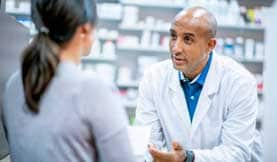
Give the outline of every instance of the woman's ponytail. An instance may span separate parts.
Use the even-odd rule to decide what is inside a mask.
[[[39,110],[39,102],[42,96],[49,84],[51,80],[55,74],[59,61],[59,56],[58,58],[57,52],[54,48],[54,43],[50,40],[46,32],[42,32],[37,35],[29,46],[24,50],[22,60],[22,76],[26,102],[31,111],[37,113]]]

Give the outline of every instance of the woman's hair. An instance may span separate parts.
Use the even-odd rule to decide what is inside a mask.
[[[22,77],[25,97],[26,103],[31,111],[35,113],[39,113],[39,103],[42,96],[56,72],[56,69],[59,63],[58,48],[59,47],[67,43],[73,36],[78,26],[79,26],[88,22],[95,26],[97,19],[97,14],[95,0],[31,0],[31,17],[37,29],[38,33],[24,51],[23,50],[21,69],[22,67]]]

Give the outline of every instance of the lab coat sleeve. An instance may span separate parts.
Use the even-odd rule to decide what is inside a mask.
[[[249,77],[248,79],[240,80],[234,84],[231,88],[230,93],[226,93],[228,96],[227,113],[224,119],[223,126],[220,143],[219,145],[211,149],[197,149],[193,150],[195,155],[195,162],[246,162],[251,160],[251,154],[255,136],[255,130],[257,111],[257,98],[256,83],[253,77],[249,82]]]
[[[151,75],[150,71],[146,72],[141,82],[140,81],[139,91],[138,102],[136,112],[136,116],[135,125],[144,126],[150,126],[151,128],[150,143],[155,145],[158,149],[164,149],[166,144],[165,141],[160,121],[157,112],[155,105],[154,99],[153,92],[155,88],[152,84],[151,79]],[[151,155],[147,152],[145,158],[146,161],[152,161],[152,159]]]

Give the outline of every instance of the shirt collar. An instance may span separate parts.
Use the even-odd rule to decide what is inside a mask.
[[[184,76],[180,70],[179,73],[179,80],[183,81],[184,82],[189,82],[189,85],[190,84],[198,83],[199,84],[203,86],[207,75],[208,73],[212,58],[212,51],[211,54],[209,56],[208,61],[201,73],[199,74],[191,81],[190,82],[189,81],[189,79]]]
[[[183,75],[181,71],[179,71],[179,79],[184,82],[189,82],[191,84],[195,83],[198,79],[200,76],[200,74],[195,77],[192,81],[189,81],[189,79]]]

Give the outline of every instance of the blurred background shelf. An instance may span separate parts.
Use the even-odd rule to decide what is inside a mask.
[[[116,57],[112,58],[106,57],[93,57],[87,56],[89,57],[83,57],[82,60],[83,63],[88,63],[99,62],[103,62],[110,63],[114,64],[116,60]]]
[[[131,82],[127,83],[117,83],[117,85],[120,89],[123,88],[133,88],[137,89],[139,85],[138,83],[134,82]]]
[[[126,26],[123,25],[119,27],[120,30],[135,31],[142,31],[147,30],[159,32],[169,32],[170,26],[167,28],[151,27],[146,27],[142,25]]]
[[[259,6],[265,6],[269,7],[272,6],[273,0],[238,0],[239,5],[249,7],[247,8],[251,8]]]
[[[122,19],[119,17],[99,17],[100,21],[119,21]]]
[[[144,53],[152,53],[150,52],[159,53],[169,53],[169,50],[164,48],[165,47],[143,47],[137,46],[133,47],[123,46],[118,46],[118,48],[117,46],[118,50],[127,51],[132,51]]]
[[[21,19],[27,20],[31,20],[30,13],[26,13],[16,12],[8,12],[8,14],[16,18],[17,19],[23,20]]]
[[[257,25],[219,25],[219,27],[218,25],[219,29],[232,30],[252,30],[256,32],[264,32],[265,28],[263,26]]]
[[[259,64],[263,64],[264,62],[264,60],[262,59],[248,58],[241,58],[237,57],[234,55],[222,55],[225,56],[230,57],[234,59],[239,62],[244,63],[250,63]]]
[[[245,26],[239,25],[220,25],[218,26],[219,30],[239,30],[243,31],[248,30],[252,30],[256,32],[264,32],[264,30],[265,30],[263,26],[253,25],[243,25]],[[170,23],[167,28],[161,28],[157,26],[158,27],[146,27],[142,25],[137,24],[137,25],[130,26],[126,26],[122,25],[118,28],[121,30],[134,31],[142,31],[147,30],[159,32],[169,32],[170,27]]]
[[[182,9],[185,5],[185,3],[172,3],[165,1],[144,1],[146,0],[140,1],[123,0],[121,0],[121,3],[124,5],[130,5],[142,7],[154,8],[169,9]]]

